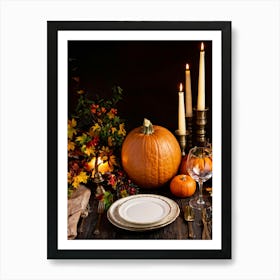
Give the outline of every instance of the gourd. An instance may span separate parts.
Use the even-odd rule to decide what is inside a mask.
[[[177,174],[181,160],[181,151],[177,140],[173,134],[167,129],[161,126],[153,125],[148,119],[144,119],[143,126],[135,128],[128,133],[123,143],[121,153],[121,159],[123,168],[131,180],[140,187],[145,188],[157,188],[162,186],[165,184]]]
[[[176,176],[171,180],[170,185],[170,190],[173,195],[183,198],[192,196],[195,193],[196,189],[196,184],[195,180],[190,177],[189,175],[181,174]]]

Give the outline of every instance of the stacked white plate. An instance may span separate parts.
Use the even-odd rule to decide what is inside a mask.
[[[179,206],[172,200],[166,197],[158,195],[146,194],[140,194],[127,197],[120,199],[113,203],[107,212],[107,216],[109,221],[116,226],[120,228],[132,231],[143,231],[155,229],[166,226],[174,221],[178,216],[180,212]]]

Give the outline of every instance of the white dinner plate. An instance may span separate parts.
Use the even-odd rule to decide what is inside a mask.
[[[180,212],[179,206],[172,200],[164,196],[144,194],[145,195],[136,195],[120,199],[113,203],[107,212],[107,216],[109,221],[116,226],[123,229],[134,231],[142,231],[154,229],[162,227],[167,225],[173,222],[178,216]],[[148,211],[149,212],[142,210],[144,209],[155,210],[156,214],[152,214]]]
[[[164,218],[169,214],[171,210],[171,206],[166,200],[159,197],[144,196],[138,197],[132,196],[131,199],[126,200],[126,201],[119,205],[118,209],[120,217],[124,220],[130,223],[141,224],[150,224],[158,222]]]

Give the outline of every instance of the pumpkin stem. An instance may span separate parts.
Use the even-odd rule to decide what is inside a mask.
[[[183,175],[183,177],[182,175],[180,179],[183,181],[186,181],[187,178],[186,175]]]
[[[142,130],[142,134],[143,133],[147,135],[149,135],[153,133],[154,131],[152,123],[148,119],[144,118],[143,126]]]

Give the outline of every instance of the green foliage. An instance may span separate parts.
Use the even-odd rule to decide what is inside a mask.
[[[113,202],[114,200],[112,192],[108,191],[105,191],[104,196],[103,194],[103,198],[105,205],[105,210],[109,210],[108,209]]]
[[[105,108],[107,112],[108,110],[109,112],[111,108],[116,108],[118,102],[123,99],[123,91],[121,87],[119,86],[113,86],[112,91],[112,96],[108,99],[101,98],[98,94],[95,95],[95,99],[94,100],[90,100],[88,96],[88,93],[83,90],[79,90],[76,92],[80,92],[79,97],[75,111],[72,117],[78,120],[78,127],[81,129],[87,129],[93,122],[97,121],[96,116],[93,115],[91,109],[93,104],[101,108]],[[118,116],[114,121],[115,123],[121,121]]]

